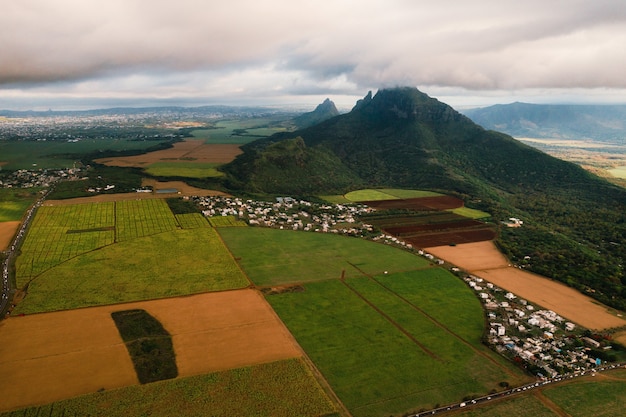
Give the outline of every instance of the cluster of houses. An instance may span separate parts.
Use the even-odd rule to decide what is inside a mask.
[[[81,169],[79,168],[69,168],[65,169],[51,170],[46,169],[32,170],[28,170],[22,169],[10,172],[0,177],[0,188],[29,188],[40,187],[45,188],[58,181],[63,180],[70,180],[77,179]]]
[[[261,226],[275,228],[340,234],[365,238],[413,250],[412,246],[395,237],[381,232],[371,225],[359,221],[358,216],[370,212],[374,209],[362,204],[338,204],[316,203],[289,197],[279,197],[274,201],[263,201],[217,196],[209,197],[193,197],[194,202],[201,207],[203,215],[207,217],[220,216],[235,216],[253,226]]]
[[[610,347],[586,335],[585,330],[564,319],[553,311],[539,308],[526,300],[518,298],[515,294],[505,291],[481,278],[470,275],[463,279],[478,295],[486,310],[489,327],[487,341],[497,352],[518,362],[522,362],[540,376],[553,378],[559,374],[582,371],[594,368],[603,362],[597,357],[598,351],[611,349]]]

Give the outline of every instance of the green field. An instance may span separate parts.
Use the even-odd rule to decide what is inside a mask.
[[[239,228],[220,228],[219,233],[235,257],[240,258],[239,263],[250,279],[259,286],[267,286],[338,278],[358,276],[364,271],[371,274],[412,270],[428,267],[429,262],[420,256],[385,245],[356,238],[320,233],[284,230],[256,227]]]
[[[345,194],[345,198],[353,202],[369,201],[380,200],[401,199],[416,198],[425,197],[442,196],[443,194],[429,191],[400,189],[364,189],[360,190],[354,191]]]
[[[465,207],[461,207],[455,209],[449,210],[453,213],[465,217],[477,220],[482,219],[490,218],[491,216],[489,213],[478,210]]]
[[[115,244],[83,254],[60,264],[38,276],[30,283],[27,296],[13,311],[18,314],[50,311],[168,297],[246,287],[249,283],[237,265],[213,228],[199,228],[161,233]]]
[[[230,417],[236,416],[307,417],[339,417],[339,412],[301,359],[292,359],[248,367],[184,378],[179,378],[89,394],[43,406],[29,408],[12,412],[0,414],[1,417],[60,417],[77,416],[110,417],[147,416],[157,417],[194,416]]]
[[[112,244],[177,229],[178,223],[165,201],[160,199],[146,199],[115,202],[40,207],[29,229],[28,235],[21,249],[21,254],[17,260],[17,285],[22,288],[29,280],[58,265],[77,256]]]
[[[3,169],[13,170],[22,169],[53,169],[72,168],[75,163],[80,160],[83,155],[99,151],[109,150],[116,151],[143,151],[158,144],[158,141],[140,141],[129,139],[120,139],[105,138],[101,139],[84,139],[78,142],[56,141],[0,141],[0,162],[7,162]]]
[[[62,206],[45,206],[38,208],[37,212],[29,227],[27,236],[21,248],[21,254],[16,260],[17,276],[17,286],[21,288],[32,278],[57,265],[81,254],[112,244],[115,239],[115,202],[86,204]]]
[[[589,379],[582,381],[549,388],[544,390],[544,395],[552,401],[556,403],[572,417],[582,417],[586,416],[603,417],[614,417],[623,416],[626,409],[626,372],[620,371],[618,372],[609,372],[602,375],[613,376],[617,376],[621,374],[621,380],[600,380],[597,376],[595,380]]]
[[[28,287],[28,296],[15,308],[15,313],[31,313],[167,297],[244,287],[250,284],[214,230],[199,213],[174,216],[165,201],[158,199],[148,199],[61,206],[41,207],[34,218],[16,263],[18,288]]]
[[[174,177],[197,178],[215,178],[222,177],[224,174],[218,171],[217,167],[223,164],[213,163],[205,163],[181,161],[179,162],[157,162],[149,165],[144,171],[150,175],[160,177]]]
[[[39,188],[24,189],[12,188],[0,188],[0,222],[11,221],[20,221],[28,208],[35,202],[39,195]]]
[[[184,214],[177,214],[175,215],[177,223],[184,229],[192,229],[199,228],[210,227],[210,225],[206,218],[200,213],[186,213]]]
[[[434,273],[432,269],[407,273],[383,275],[380,282],[365,277],[309,283],[304,285],[304,291],[271,295],[267,299],[344,403],[355,417],[377,415],[384,416],[461,401],[464,396],[484,394],[497,389],[499,382],[519,383],[524,377],[509,365],[497,359],[478,343],[483,329],[475,324],[469,329],[464,329],[463,323],[482,323],[484,319],[478,301],[468,289],[446,282],[459,280],[445,271]],[[430,290],[437,291],[440,284],[449,288],[441,292],[452,300],[464,317],[440,323],[434,317],[445,315],[444,308],[435,302],[421,304],[431,298]],[[402,295],[385,287],[392,281],[402,289]]]
[[[115,203],[115,218],[116,242],[122,242],[128,240],[174,230],[178,227],[175,217],[164,199],[146,199],[144,200],[135,200],[119,201]]]
[[[244,144],[260,138],[269,136],[275,133],[287,130],[278,123],[286,117],[277,116],[275,119],[270,117],[264,118],[259,117],[247,119],[245,118],[230,120],[222,120],[215,123],[215,127],[210,129],[196,129],[191,132],[192,136],[199,139],[204,139],[207,144]]]

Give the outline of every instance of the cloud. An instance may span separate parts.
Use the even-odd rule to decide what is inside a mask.
[[[0,19],[0,95],[25,93],[39,94],[149,96],[158,97],[279,96],[328,93],[360,94],[367,89],[390,85],[412,85],[472,91],[507,91],[529,89],[625,89],[626,81],[621,72],[626,66],[626,55],[621,51],[626,43],[626,9],[613,0],[582,1],[578,0],[524,1],[479,0],[462,2],[450,0],[376,0],[346,1],[230,0],[222,3],[197,0],[111,0],[99,3],[81,0],[22,0],[5,3]]]

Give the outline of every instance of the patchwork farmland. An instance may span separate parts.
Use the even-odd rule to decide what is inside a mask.
[[[386,244],[333,234],[249,227],[233,216],[202,217],[199,213],[175,214],[162,199],[41,207],[37,227],[55,232],[58,242],[46,242],[33,227],[23,248],[30,261],[22,265],[24,297],[13,312],[27,314],[9,321],[48,319],[62,313],[73,313],[82,324],[90,312],[104,307],[107,311],[141,308],[153,315],[171,336],[180,377],[139,386],[133,381],[95,393],[49,405],[44,403],[78,394],[66,394],[5,415],[120,415],[150,413],[154,415],[201,414],[209,408],[214,416],[246,415],[248,410],[271,416],[341,416],[400,415],[502,390],[529,381],[530,377],[483,345],[484,317],[480,302],[461,280],[424,257]],[[483,214],[470,211],[468,218],[458,214],[458,202],[445,196],[429,195],[418,197],[402,190],[383,190],[371,204],[382,207],[368,219],[380,229],[404,238],[440,230],[471,229]],[[33,333],[12,338],[10,343],[26,343]],[[107,235],[103,241],[81,237]],[[388,196],[397,197],[391,204],[381,199]],[[413,212],[403,211],[408,200]],[[109,314],[100,319],[112,324]],[[272,348],[284,352],[273,357]],[[117,335],[113,345],[123,344]],[[35,403],[28,399],[18,407]],[[416,229],[402,230],[407,225]]]
[[[259,228],[224,228],[219,232],[252,281],[266,288],[267,299],[353,416],[401,414],[417,404],[427,408],[439,403],[459,401],[468,393],[485,393],[499,388],[498,383],[517,384],[527,378],[510,364],[499,358],[481,344],[484,320],[480,303],[460,280],[445,270],[435,267],[423,258],[382,244],[327,234],[307,233]],[[306,259],[325,259],[322,264]]]

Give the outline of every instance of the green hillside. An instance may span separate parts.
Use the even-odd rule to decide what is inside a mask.
[[[572,164],[555,158],[517,141],[506,134],[485,130],[447,105],[413,88],[395,88],[380,91],[359,101],[352,111],[305,129],[277,134],[244,146],[244,154],[224,168],[230,185],[251,192],[305,194],[325,194],[350,191],[359,186],[427,189],[455,195],[463,199],[467,206],[491,213],[497,222],[516,216],[524,221],[524,228],[503,230],[497,243],[513,262],[522,263],[528,269],[562,281],[591,294],[603,302],[622,309],[626,308],[626,280],[622,264],[626,255],[626,191]]]

